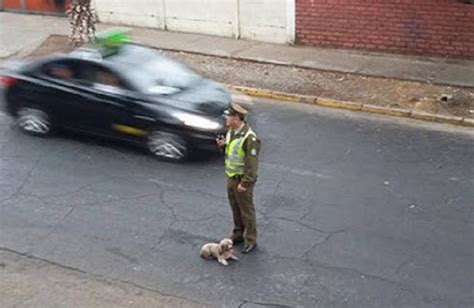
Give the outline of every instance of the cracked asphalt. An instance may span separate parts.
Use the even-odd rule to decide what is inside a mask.
[[[256,206],[258,211],[259,249],[227,267],[199,258],[198,251],[202,244],[220,239],[231,231],[231,218],[226,196],[222,159],[218,157],[201,157],[186,164],[172,164],[157,161],[133,147],[65,133],[50,139],[33,138],[20,133],[6,116],[0,114],[0,250],[46,260],[52,264],[107,279],[131,284],[151,291],[218,307],[474,307],[473,285],[474,281],[474,219],[473,214],[474,186],[474,132],[468,129],[310,106],[259,100],[253,107],[252,124],[263,141],[260,176],[256,191]]]

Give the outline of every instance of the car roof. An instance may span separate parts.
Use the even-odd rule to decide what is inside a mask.
[[[175,62],[161,54],[158,50],[131,43],[126,44],[122,45],[118,48],[112,49],[108,49],[97,47],[85,47],[76,49],[69,53],[68,57],[80,60],[86,60],[94,62],[107,63],[118,63],[128,65],[135,65],[140,64],[152,57],[156,61],[164,61]]]
[[[172,87],[186,87],[190,84],[202,80],[202,77],[187,66],[165,56],[159,50],[132,43],[126,43],[114,48],[106,49],[96,45],[76,49],[67,54],[60,54],[51,56],[40,62],[35,62],[38,66],[51,62],[65,60],[71,60],[80,62],[93,63],[103,66],[116,73],[133,85],[133,87],[141,90],[151,88],[151,83],[155,83],[158,79],[165,85]]]

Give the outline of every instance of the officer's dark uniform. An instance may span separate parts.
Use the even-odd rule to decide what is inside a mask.
[[[258,161],[260,150],[260,141],[248,124],[244,122],[244,125],[237,131],[229,130],[226,142],[226,159],[227,187],[228,196],[233,215],[234,227],[231,236],[234,242],[239,242],[243,240],[245,242],[244,253],[249,252],[256,246],[257,235],[256,222],[256,216],[253,198],[254,187],[257,180]],[[243,169],[238,170],[236,175],[229,175],[229,162],[231,154],[229,152],[229,144],[240,138],[245,138],[241,146],[237,148],[244,150],[240,153],[243,160]],[[245,116],[247,112],[243,108],[236,104],[232,103],[229,110],[230,114]],[[240,183],[247,190],[240,193],[237,189]]]

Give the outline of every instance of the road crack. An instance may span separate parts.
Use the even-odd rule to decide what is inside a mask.
[[[241,302],[238,307],[240,308],[244,308],[247,304],[263,306],[264,307],[284,308],[292,308],[295,306],[291,306],[283,304],[267,302],[251,301],[245,300]]]
[[[27,184],[32,176],[33,171],[35,170],[42,158],[38,158],[32,167],[28,170],[27,174],[20,185],[17,188],[11,195],[1,200],[0,199],[0,204],[2,204],[14,198],[20,194],[23,189]]]

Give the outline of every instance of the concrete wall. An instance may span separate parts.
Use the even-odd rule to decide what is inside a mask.
[[[93,3],[96,11],[101,22],[147,27],[154,28],[163,28],[164,24],[164,9],[162,0],[135,0],[131,1],[123,0],[94,0]]]
[[[131,1],[125,0],[93,0],[100,22],[147,27],[175,31],[199,33],[256,40],[279,43],[293,43],[295,35],[294,31],[295,0],[135,0]]]
[[[258,1],[254,0],[240,0],[240,32],[242,38],[263,41],[288,42],[292,39],[288,37],[287,29],[288,25],[287,18],[287,0],[262,0]],[[290,13],[294,16],[294,11]]]
[[[236,0],[160,0],[164,1],[166,9],[166,29],[174,31],[193,32],[225,36],[232,36],[236,37],[238,35],[236,25]]]

